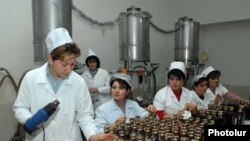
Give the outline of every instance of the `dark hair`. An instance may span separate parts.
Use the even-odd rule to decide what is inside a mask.
[[[186,79],[185,75],[181,70],[177,69],[173,69],[167,73],[169,74],[167,76],[169,81],[170,76],[174,75],[174,77],[175,75],[178,79],[183,80],[185,81]]]
[[[207,79],[209,79],[216,78],[221,76],[221,72],[217,70],[211,72],[207,75]]]
[[[62,45],[57,48],[56,48],[53,50],[52,51],[50,54],[50,56],[51,56],[53,60],[63,60],[65,56],[72,55],[76,55],[74,56],[79,57],[81,55],[81,51],[75,43],[67,43],[63,45]]]
[[[127,94],[126,98],[133,99],[133,93],[131,89],[132,89],[128,83],[124,80],[119,78],[115,78],[113,79],[111,78],[110,82],[110,86],[112,90],[112,86],[115,81],[116,81],[120,84],[122,88],[125,88],[128,92],[129,90],[128,96]]]
[[[88,56],[85,61],[85,63],[87,66],[88,67],[89,67],[88,62],[90,60],[95,60],[97,63],[97,68],[100,68],[100,61],[98,57],[93,55],[92,56]]]
[[[124,88],[127,90],[131,90],[131,88],[129,84],[124,80],[119,78],[113,78],[115,79],[111,79],[110,83],[110,87],[112,87],[113,83],[116,81]]]
[[[198,79],[199,80],[195,82],[192,87],[194,90],[194,87],[198,86],[199,84],[205,81],[208,81],[208,79],[204,77],[202,77]]]

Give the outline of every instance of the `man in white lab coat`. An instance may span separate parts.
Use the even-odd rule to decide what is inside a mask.
[[[111,99],[110,88],[109,84],[110,80],[110,76],[109,72],[101,68],[100,67],[100,61],[97,55],[90,49],[89,48],[87,59],[86,57],[85,64],[86,64],[88,68],[82,75],[82,76],[87,84],[90,93],[92,98],[92,102],[93,104],[94,110],[98,107],[104,103],[105,103]]]
[[[83,78],[72,70],[76,62],[76,58],[80,56],[80,50],[72,40],[68,32],[65,28],[58,28],[51,31],[46,38],[46,44],[49,53],[48,60],[44,65],[36,69],[29,71],[25,76],[21,84],[18,94],[18,96],[13,106],[16,118],[21,124],[25,124],[27,120],[31,118],[37,111],[52,101],[57,100],[60,102],[59,106],[49,119],[43,124],[43,128],[39,128],[30,135],[26,133],[26,141],[40,141],[44,140],[49,141],[80,141],[82,140],[80,132],[80,127],[88,140],[93,141],[103,140],[112,138],[110,134],[104,134],[96,135],[96,131],[95,122],[93,118],[93,108],[87,86]]]

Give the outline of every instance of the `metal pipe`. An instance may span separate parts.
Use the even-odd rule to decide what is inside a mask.
[[[8,70],[2,67],[0,67],[0,70],[2,70],[6,72],[8,74],[6,75],[1,79],[0,84],[0,88],[6,78],[9,78],[11,81],[13,85],[16,92],[18,92],[18,88],[16,83],[12,76],[11,75]]]
[[[128,69],[128,71],[134,71],[135,69],[142,68],[146,71],[147,71],[147,68],[146,67],[141,65],[136,65],[138,66],[135,66],[131,68]]]

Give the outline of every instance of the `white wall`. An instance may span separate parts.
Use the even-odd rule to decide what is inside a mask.
[[[234,21],[248,19],[250,19],[250,11],[249,13],[250,5],[250,1],[248,0],[184,0],[184,12],[187,16],[191,16],[202,24],[208,24],[221,22]]]
[[[250,49],[249,45],[250,27],[250,20],[241,21],[225,23],[214,24],[201,26],[201,30],[202,34],[203,42],[201,46],[201,51],[206,51],[209,57],[207,65],[211,65],[222,72],[221,82],[226,85],[243,86],[250,86],[250,83],[248,75],[250,71],[249,61],[250,59]]]

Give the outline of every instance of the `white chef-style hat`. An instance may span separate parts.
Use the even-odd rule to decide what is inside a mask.
[[[88,63],[89,59],[93,59],[96,60],[97,64],[97,68],[101,67],[100,66],[100,61],[98,57],[93,50],[89,49],[88,52],[88,54],[85,60],[85,65],[86,63],[87,67],[89,67]]]
[[[89,49],[88,52],[88,57],[91,56],[97,56],[93,50]]]
[[[199,74],[195,75],[191,82],[191,86],[193,87],[195,83],[199,81],[201,78],[205,78],[206,80],[206,76],[202,74]]]
[[[182,71],[184,74],[185,75],[186,74],[186,70],[185,65],[184,63],[180,61],[175,61],[177,62],[173,62],[170,64],[169,71],[169,72],[174,69],[178,69]]]
[[[206,77],[212,72],[214,71],[218,71],[220,74],[220,71],[216,70],[211,66],[208,66],[208,67],[204,69],[201,73],[202,74]]]
[[[116,73],[112,75],[111,80],[111,81],[117,78],[124,80],[126,83],[127,81],[127,84],[131,87],[131,91],[133,89],[132,85],[132,81],[130,76],[126,74],[118,73]]]
[[[46,44],[49,54],[55,49],[58,47],[67,43],[72,43],[73,41],[69,34],[69,33],[65,28],[59,27],[61,28],[52,29],[54,30],[50,31],[46,38]]]

